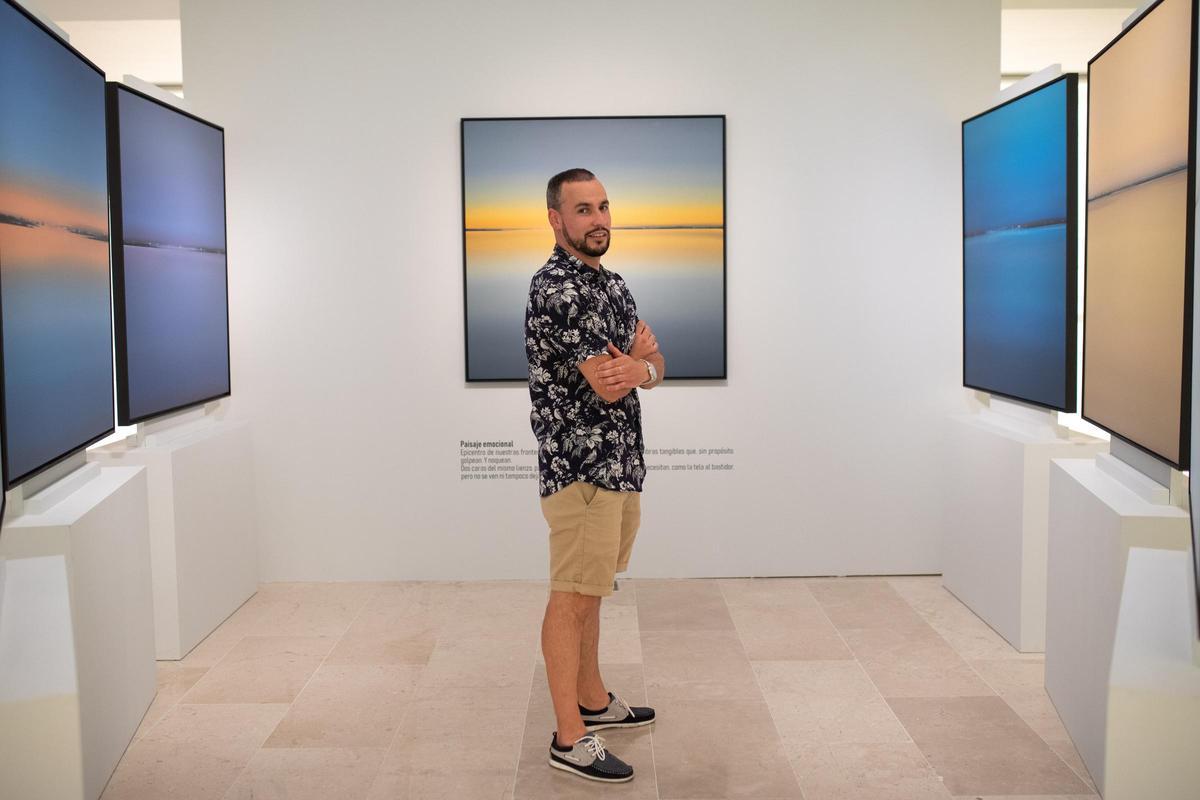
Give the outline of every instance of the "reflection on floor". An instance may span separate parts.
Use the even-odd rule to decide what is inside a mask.
[[[158,697],[105,792],[104,800],[180,798],[263,798],[360,800],[629,797],[698,800],[702,798],[804,798],[808,800],[924,800],[928,798],[1095,798],[1089,778],[1043,688],[1043,658],[1019,654],[930,577],[894,578],[627,581],[603,606],[601,657],[607,684],[632,703],[656,706],[660,720],[649,730],[605,732],[609,748],[636,768],[635,781],[620,785],[595,784],[551,769],[545,763],[553,722],[538,634],[547,591],[543,583],[269,584],[181,662],[160,662]]]

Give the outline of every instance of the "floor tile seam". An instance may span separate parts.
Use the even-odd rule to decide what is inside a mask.
[[[509,787],[514,798],[522,757],[524,751],[526,735],[529,725],[529,716],[533,693],[533,687],[537,679],[537,659],[535,654],[533,668],[529,683],[529,688],[525,705],[525,714],[521,728],[521,741],[516,754],[516,760],[510,778]]]
[[[945,637],[941,631],[925,618],[925,615],[909,603],[910,607],[924,619],[926,623],[934,632],[966,665],[979,680],[993,692],[993,696],[1001,700],[1018,719],[1030,729],[1055,757],[1069,769],[1071,773],[1082,780],[1085,786],[1091,785],[1089,779],[1082,775],[1055,750],[1045,738],[1026,721],[1008,701],[1000,691],[990,682],[986,678],[975,666],[972,662],[974,660],[968,658],[961,652]],[[911,738],[912,734],[901,721],[902,728],[904,726],[906,732]],[[885,697],[885,702],[894,715],[895,713]],[[917,744],[917,748],[924,757],[924,752]],[[908,603],[907,599],[900,595],[905,602]],[[987,660],[985,659],[975,659],[978,660]]]
[[[961,652],[931,623],[925,619],[923,615],[909,604],[910,608],[921,617],[923,624],[933,633],[935,637],[951,651],[970,671],[973,674],[992,692],[994,696],[1001,697],[1000,693],[995,690],[978,672],[967,657]],[[836,625],[834,627],[838,630],[839,636],[843,632]],[[858,630],[870,630],[868,629],[855,629]],[[850,647],[847,641],[847,647]]]
[[[367,796],[368,798],[382,776],[384,764],[404,729],[404,725],[418,703],[414,700],[407,703],[388,744],[383,749],[383,753],[367,788]]]
[[[345,636],[346,632],[344,630],[335,640],[327,652],[321,659],[320,663],[313,670],[305,681],[303,685],[296,693],[288,704],[288,708],[279,724],[289,715],[296,702],[303,694],[319,671],[323,668],[330,657]],[[363,612],[364,607],[359,609],[351,623],[353,624]],[[272,729],[271,734],[268,734],[267,740],[273,734],[275,729]],[[263,749],[261,745],[258,749]],[[350,626],[347,626],[347,632]],[[363,665],[367,667],[372,665]],[[278,724],[274,727],[278,728]]]
[[[176,701],[176,705],[182,702],[195,688],[200,682],[210,674],[215,668],[223,663],[244,640],[248,634],[242,634],[226,651],[222,656],[207,667],[204,674]],[[217,631],[215,629],[210,636]],[[204,643],[202,641],[197,647]]]
[[[248,769],[256,756],[264,749],[263,746],[274,732],[274,731],[291,710],[291,704],[288,704],[288,708],[283,714],[277,724],[268,731],[251,753],[249,757],[239,770],[237,774],[227,787],[221,796],[223,800],[227,800],[232,792]],[[242,705],[268,705],[266,704],[239,704]],[[270,704],[273,705],[282,705],[280,704]]]
[[[226,659],[249,634],[243,633],[232,644],[216,661],[206,667],[203,675],[173,704],[169,710],[173,710],[195,687],[203,679],[214,669]],[[256,585],[256,591],[223,620],[199,642],[190,650],[189,654],[202,645],[210,637],[219,631],[221,627],[255,598],[261,592],[263,584],[259,581]],[[180,663],[186,659],[186,654],[184,658],[180,659],[175,663]],[[145,732],[150,732],[157,723]]]
[[[900,598],[915,613],[941,637],[942,631],[930,620],[930,616],[934,616],[933,612],[926,613],[896,589],[889,581],[888,585],[896,596]],[[950,596],[957,605],[971,613],[977,620],[978,618],[964,603],[943,587],[939,587]]]
[[[119,766],[120,761],[124,759],[125,755],[133,745],[148,735],[179,705],[181,701],[202,678],[207,675],[210,668],[206,668],[205,673],[198,678],[187,691],[186,691],[166,708],[156,721],[142,732],[140,736],[136,734],[136,729],[135,731],[135,735],[126,748],[118,762]],[[146,711],[143,715],[142,720],[139,721],[139,726],[149,712],[153,705],[154,699],[156,699],[158,695],[158,690],[156,689],[155,695],[151,702],[151,706],[147,707]]]
[[[968,666],[985,685],[994,692],[994,696],[1000,699],[1019,720],[1031,730],[1034,734],[1058,760],[1062,763],[1087,786],[1092,785],[1092,780],[1087,776],[1083,775],[1056,750],[1051,745],[1048,739],[1043,736],[1027,721],[998,689],[989,682],[983,674],[977,670],[971,660],[967,659],[959,653]],[[1061,717],[1051,699],[1051,704],[1060,723],[1066,729]],[[1069,740],[1074,748],[1074,740]]]
[[[654,778],[654,800],[662,800],[662,788],[659,783],[659,764],[654,752],[654,728],[653,723],[646,732],[650,742],[650,773]],[[642,674],[642,697],[646,698],[646,705],[650,704],[650,691],[646,683],[646,663],[642,662],[637,664],[638,673]],[[638,631],[638,639],[641,639],[641,631]],[[636,593],[633,600],[637,601]]]
[[[763,688],[757,672],[754,668],[741,633],[735,623],[734,630],[742,649],[759,694],[760,701],[766,709],[776,735],[776,742],[779,752],[783,753],[801,800],[805,798],[800,776],[797,772],[791,758],[788,754],[784,739],[777,720]],[[727,612],[732,617],[723,589],[717,584]]]
[[[156,721],[138,736],[133,737],[126,749],[126,752],[135,743],[148,735],[177,707],[182,704],[183,699],[189,694],[194,686],[207,675],[216,664],[204,668],[204,673],[196,679],[188,689],[171,703],[163,712]],[[158,691],[156,688],[155,699],[158,697]],[[150,708],[148,707],[146,713],[149,713]],[[143,721],[145,718],[145,714],[143,714]]]
[[[291,711],[295,703],[302,695],[315,676],[323,667],[356,622],[362,616],[370,602],[384,587],[382,583],[377,586],[376,590],[361,606],[345,629],[337,638],[318,666],[310,675],[305,684],[295,696],[287,711],[256,752],[262,751],[265,743]],[[414,703],[411,697],[406,699],[405,708],[388,743],[383,749],[383,753],[367,786],[367,796],[369,796],[381,774],[384,763],[392,745],[399,735],[403,727],[403,723],[411,712]]]
[[[948,797],[950,796],[949,790],[945,788],[945,777],[934,766],[925,752],[916,742],[911,732],[898,716],[879,687],[844,637],[841,630],[829,619],[825,609],[821,607],[831,625],[842,640],[844,645],[854,658],[856,664],[863,675],[875,690],[878,697],[908,738],[909,742],[920,756],[932,775],[936,776],[945,790]]]

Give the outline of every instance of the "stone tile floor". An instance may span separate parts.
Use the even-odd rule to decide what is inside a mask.
[[[1091,781],[1043,688],[1044,658],[1018,653],[943,588],[938,577],[818,579],[627,580],[602,606],[601,666],[609,687],[633,703],[655,705],[660,720],[648,730],[604,732],[610,749],[635,767],[635,781],[619,785],[595,784],[548,768],[545,756],[554,724],[538,637],[547,589],[541,582],[354,584],[268,584],[182,661],[159,663],[159,692],[102,799],[416,800],[606,798],[803,798],[807,800],[922,800],[937,798],[1059,800],[1096,797]]]

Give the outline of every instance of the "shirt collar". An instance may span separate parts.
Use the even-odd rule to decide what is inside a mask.
[[[586,275],[590,274],[593,275],[598,274],[606,278],[609,274],[602,264],[596,270],[583,262],[560,245],[556,243],[554,249],[553,256],[562,264]]]

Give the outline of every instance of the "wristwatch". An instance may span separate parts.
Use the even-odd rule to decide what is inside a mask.
[[[642,363],[646,365],[650,376],[648,380],[639,386],[644,387],[657,381],[657,372],[653,364],[642,358]]]

